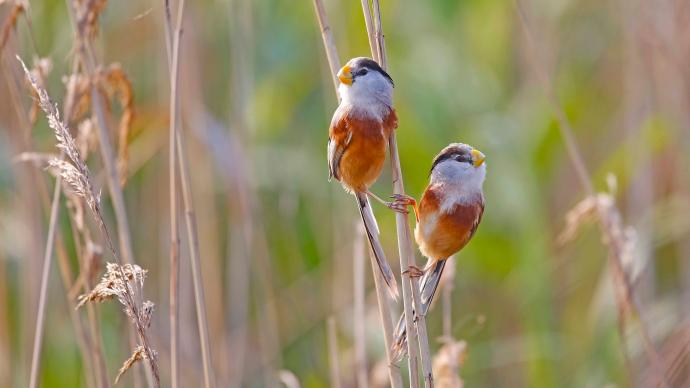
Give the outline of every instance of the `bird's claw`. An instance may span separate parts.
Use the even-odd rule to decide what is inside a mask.
[[[408,205],[412,205],[416,203],[415,199],[405,194],[394,194],[389,197],[395,200],[394,201],[394,202],[403,204]]]
[[[414,206],[416,202],[412,197],[402,194],[394,194],[389,197],[395,200],[388,203],[388,207],[393,210],[400,213],[407,214],[410,212],[407,209],[408,206]]]
[[[424,275],[424,271],[421,269],[413,265],[410,265],[406,270],[402,272],[403,275],[407,275],[411,277],[420,277]]]
[[[409,212],[407,209],[407,205],[396,201],[392,201],[394,202],[387,202],[386,205],[388,208],[396,212],[404,214],[408,214]]]

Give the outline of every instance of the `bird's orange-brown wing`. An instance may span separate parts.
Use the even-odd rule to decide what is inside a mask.
[[[340,174],[339,167],[342,156],[346,149],[349,145],[352,138],[352,132],[348,125],[346,112],[342,112],[340,108],[334,114],[329,130],[329,134],[327,150],[327,157],[329,169],[329,179],[334,178],[340,181]]]
[[[384,118],[383,123],[384,135],[386,139],[390,136],[390,132],[398,128],[398,120],[397,115],[395,109],[391,109],[388,115]]]

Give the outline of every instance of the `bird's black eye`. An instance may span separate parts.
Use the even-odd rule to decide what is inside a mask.
[[[456,154],[454,157],[454,159],[458,162],[472,163],[471,162],[471,156],[467,154]]]
[[[363,76],[367,74],[368,73],[368,69],[365,68],[361,69],[361,70],[357,72],[357,76]]]

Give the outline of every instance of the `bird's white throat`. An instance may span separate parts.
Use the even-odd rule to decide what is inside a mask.
[[[441,212],[450,212],[457,204],[470,204],[478,200],[483,200],[483,184],[486,174],[486,162],[477,168],[468,163],[463,163],[452,160],[448,160],[437,164],[431,174],[430,184],[436,186],[440,186],[443,197],[441,201],[440,208]]]
[[[339,95],[341,99],[341,105],[351,107],[352,114],[364,118],[373,118],[379,121],[383,121],[393,107],[392,94],[392,85],[378,73],[371,72],[366,76],[358,78],[352,85],[340,84],[338,90]]]

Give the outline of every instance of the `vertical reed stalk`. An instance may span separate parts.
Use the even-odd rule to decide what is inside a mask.
[[[177,164],[177,144],[178,119],[177,104],[179,100],[177,94],[177,88],[179,63],[180,38],[182,33],[181,24],[184,0],[180,0],[177,18],[178,23],[174,32],[172,32],[172,21],[169,0],[165,0],[165,12],[166,38],[172,45],[172,50],[169,55],[170,89],[170,106],[169,119],[170,123],[169,134],[169,184],[170,228],[170,262],[169,308],[170,342],[171,384],[173,388],[178,388],[178,306],[179,284],[178,280],[179,274],[179,238],[177,192],[177,174],[176,170]]]
[[[397,233],[400,265],[403,272],[403,296],[406,328],[408,335],[408,353],[411,385],[415,387],[418,383],[418,376],[417,357],[420,357],[425,387],[433,387],[433,379],[431,359],[424,314],[414,314],[414,311],[421,311],[421,303],[418,278],[412,276],[404,270],[415,265],[414,249],[407,214],[396,213],[396,227]],[[376,52],[372,51],[375,60],[381,65],[383,69],[387,69],[387,61],[384,37],[381,20],[379,0],[372,0],[372,5],[374,20],[374,28],[373,35],[369,29],[369,37],[370,45],[378,47]],[[395,194],[404,194],[404,187],[398,151],[395,131],[392,131],[389,140],[389,148],[391,163],[393,190]],[[371,11],[366,3],[362,2],[366,21]]]
[[[337,343],[336,322],[335,318],[332,316],[327,319],[327,332],[329,356],[331,388],[341,388],[341,379],[339,363],[338,348]]]
[[[185,0],[179,0],[176,23],[174,33],[172,27],[172,20],[169,1],[165,0],[165,13],[166,39],[170,72],[170,126],[171,142],[170,155],[171,203],[171,221],[178,208],[177,203],[172,202],[176,195],[175,175],[175,164],[179,163],[180,184],[182,188],[182,193],[186,222],[186,227],[189,249],[198,326],[204,373],[204,386],[208,388],[214,386],[214,380],[211,368],[211,361],[206,308],[201,270],[198,232],[189,176],[188,165],[185,154],[184,139],[178,128],[180,114],[177,87],[178,80],[180,48],[182,33],[182,26]],[[177,360],[171,351],[171,365],[174,366],[173,381],[177,380]],[[177,295],[177,281],[173,292],[172,274],[171,277],[171,302],[173,294]],[[176,262],[175,273],[179,269]],[[171,348],[173,339],[171,333]],[[173,246],[178,249],[179,244]],[[171,325],[173,321],[171,312]],[[177,225],[174,232],[177,233]],[[173,270],[171,265],[171,275]]]
[[[367,375],[366,344],[366,329],[365,325],[366,321],[365,294],[366,289],[365,278],[364,236],[361,232],[363,231],[363,226],[359,220],[355,224],[353,254],[353,272],[354,328],[355,370],[356,375],[357,387],[362,388],[367,388],[368,384]]]
[[[99,144],[102,158],[106,173],[107,182],[115,216],[121,254],[124,264],[134,264],[134,257],[131,240],[131,236],[123,193],[120,183],[114,151],[111,143],[108,129],[109,125],[105,115],[106,109],[103,99],[94,81],[91,86],[91,102],[97,125]],[[85,34],[84,30],[77,19],[77,14],[72,1],[66,0],[71,21],[75,34],[75,40],[76,50],[82,66],[89,79],[94,79],[97,69],[97,63],[93,49]]]
[[[402,379],[399,368],[392,363],[393,325],[391,318],[391,314],[390,301],[386,289],[385,281],[382,278],[374,257],[370,251],[370,257],[378,302],[380,318],[383,326],[384,338],[389,375],[391,383],[391,387],[395,388],[402,387]],[[340,65],[338,53],[322,0],[314,0],[314,6],[330,68],[332,78],[337,96],[338,81],[336,75]]]
[[[182,135],[178,130],[177,135],[177,152],[180,170],[184,209],[186,220],[186,225],[187,235],[189,242],[190,256],[194,293],[199,334],[202,360],[204,371],[204,379],[205,387],[208,388],[215,385],[211,363],[210,344],[209,339],[206,307],[203,284],[200,261],[200,254],[197,222],[192,200],[192,195],[187,161],[185,154],[183,139]]]

